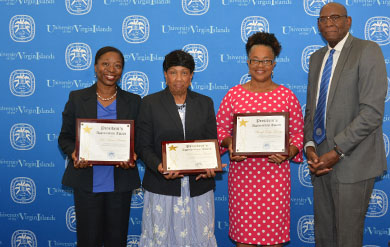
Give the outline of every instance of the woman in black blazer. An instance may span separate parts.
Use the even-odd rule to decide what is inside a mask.
[[[217,139],[216,123],[213,102],[209,97],[193,92],[189,88],[193,75],[195,64],[191,55],[181,50],[176,50],[166,55],[163,65],[165,79],[167,85],[166,89],[143,98],[141,105],[136,127],[137,139],[136,149],[139,156],[146,166],[143,184],[145,190],[141,240],[139,246],[152,246],[156,247],[179,246],[217,246],[214,231],[214,195],[213,190],[215,186],[214,175],[214,170],[208,170],[208,174],[184,176],[174,172],[163,175],[161,141],[212,139]]]
[[[95,70],[97,82],[88,88],[71,92],[62,115],[63,119],[61,131],[58,142],[62,150],[69,158],[69,162],[64,174],[62,182],[65,186],[73,187],[76,216],[77,240],[78,246],[116,246],[126,246],[131,197],[132,191],[140,186],[140,181],[137,168],[135,168],[135,162],[123,162],[117,166],[103,166],[93,165],[84,160],[78,160],[75,154],[76,118],[105,119],[117,119],[136,120],[140,103],[140,97],[122,90],[117,84],[121,77],[124,64],[123,54],[117,49],[113,47],[103,47],[95,55]]]

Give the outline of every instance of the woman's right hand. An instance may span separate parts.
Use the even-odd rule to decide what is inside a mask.
[[[163,166],[162,168],[162,164],[161,162],[158,166],[158,170],[165,178],[166,179],[172,179],[181,178],[185,176],[179,174],[179,172],[174,172],[170,171],[169,173],[164,173]]]
[[[248,157],[246,156],[237,156],[233,155],[232,138],[233,137],[227,137],[223,140],[222,145],[223,147],[227,147],[229,152],[230,160],[238,162],[240,162],[246,159]]]
[[[76,156],[76,151],[75,149],[72,153],[72,158],[74,165],[75,168],[85,168],[89,166],[90,167],[92,167],[92,164],[89,164],[88,161],[84,160],[85,159],[78,160],[78,158]]]

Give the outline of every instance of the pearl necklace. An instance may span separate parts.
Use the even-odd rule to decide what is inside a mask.
[[[97,97],[103,101],[107,101],[112,100],[115,96],[116,98],[117,93],[117,89],[116,91],[112,96],[108,98],[104,98],[99,95],[97,91],[96,93]]]

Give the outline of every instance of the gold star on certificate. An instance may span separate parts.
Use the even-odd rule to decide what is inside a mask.
[[[177,147],[172,145],[172,146],[169,147],[169,150],[171,151],[173,151],[171,150],[176,151],[176,149]]]
[[[245,126],[246,128],[246,123],[249,121],[245,121],[243,118],[240,122],[240,127],[243,126]]]
[[[87,133],[92,133],[90,131],[93,129],[87,126],[82,129]]]

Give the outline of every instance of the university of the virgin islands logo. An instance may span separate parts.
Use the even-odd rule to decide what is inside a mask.
[[[66,221],[66,225],[69,230],[69,231],[76,232],[76,215],[75,208],[74,206],[70,206],[67,210],[65,219]]]
[[[387,93],[386,97],[385,102],[388,102],[390,99],[390,79],[388,76],[387,78],[388,86]]]
[[[33,203],[31,202],[35,201],[36,195],[36,187],[35,183],[31,178],[25,177],[17,177],[13,179],[12,180],[10,184],[10,194],[12,199],[15,203],[24,204]]]
[[[9,29],[10,35],[12,40],[16,42],[28,42],[34,39],[35,35],[35,24],[34,20],[31,16],[25,15],[16,15],[11,18],[9,25]]]
[[[368,19],[365,25],[365,38],[366,40],[370,40],[375,42],[381,46],[386,45],[390,43],[390,19],[389,17],[381,16],[376,16],[369,19]]]
[[[299,165],[298,174],[299,180],[301,184],[302,185],[306,187],[313,187],[311,181],[311,175],[310,171],[308,167],[307,161],[305,160],[304,162]]]
[[[248,74],[244,74],[241,78],[239,84],[242,85],[246,83],[251,80],[251,78],[250,74],[246,73]]]
[[[12,235],[11,242],[11,246],[14,247],[20,247],[24,246],[29,247],[37,247],[37,240],[36,236],[32,231],[28,230],[16,230]]]
[[[23,69],[17,69],[19,70],[14,70],[11,74],[9,80],[9,85],[11,93],[16,96],[20,97],[24,97],[32,95],[35,91],[35,77],[33,73],[31,71]]]
[[[209,57],[207,48],[203,45],[199,44],[186,44],[182,49],[182,50],[187,52],[193,56],[195,63],[195,68],[194,72],[199,72],[203,71],[207,68],[208,64]]]
[[[310,58],[313,53],[319,49],[323,47],[324,46],[318,45],[312,45],[305,47],[305,48],[302,53],[301,60],[301,64],[303,69],[307,74],[309,71],[309,64]]]
[[[333,0],[303,0],[304,9],[307,14],[311,16],[319,16],[320,11],[323,6],[330,2],[333,2]]]
[[[140,242],[140,236],[138,235],[128,235],[127,238],[127,247],[138,247]]]
[[[70,14],[75,15],[84,15],[89,13],[92,7],[92,0],[65,0],[66,9]]]
[[[308,243],[313,243],[315,242],[314,231],[314,216],[312,215],[305,215],[300,218],[297,224],[297,230],[299,239],[303,242]]]
[[[32,149],[35,145],[36,139],[36,135],[35,130],[32,125],[25,123],[17,123],[12,126],[10,132],[10,142],[12,147],[16,150],[28,150]]]
[[[269,23],[267,19],[263,17],[259,16],[249,16],[244,19],[241,24],[241,37],[243,42],[246,43],[249,36],[250,36],[254,33],[259,32],[269,32]]]
[[[210,0],[182,0],[182,7],[185,14],[190,15],[202,15],[206,13],[209,9],[210,4]]]
[[[382,217],[387,213],[388,207],[388,199],[387,195],[384,191],[376,189],[373,189],[373,191],[371,195],[369,204],[366,215],[368,217]]]
[[[72,70],[84,70],[88,69],[91,65],[92,59],[92,54],[91,49],[89,45],[84,43],[72,43],[67,46],[65,53],[65,58],[67,67]]]
[[[386,157],[388,157],[389,153],[389,148],[390,150],[389,146],[390,142],[388,137],[387,135],[383,133],[384,142]]]
[[[141,188],[137,188],[139,189],[134,190],[132,194],[131,207],[132,208],[143,208],[144,202],[144,194],[142,189]]]
[[[149,88],[149,80],[146,74],[140,71],[131,71],[124,74],[121,81],[122,81],[122,89],[129,92],[140,95],[142,97],[146,96],[148,94]]]
[[[133,15],[125,18],[122,24],[122,35],[125,41],[129,43],[142,43],[148,40],[150,32],[150,25],[148,20],[146,17],[138,15]]]

